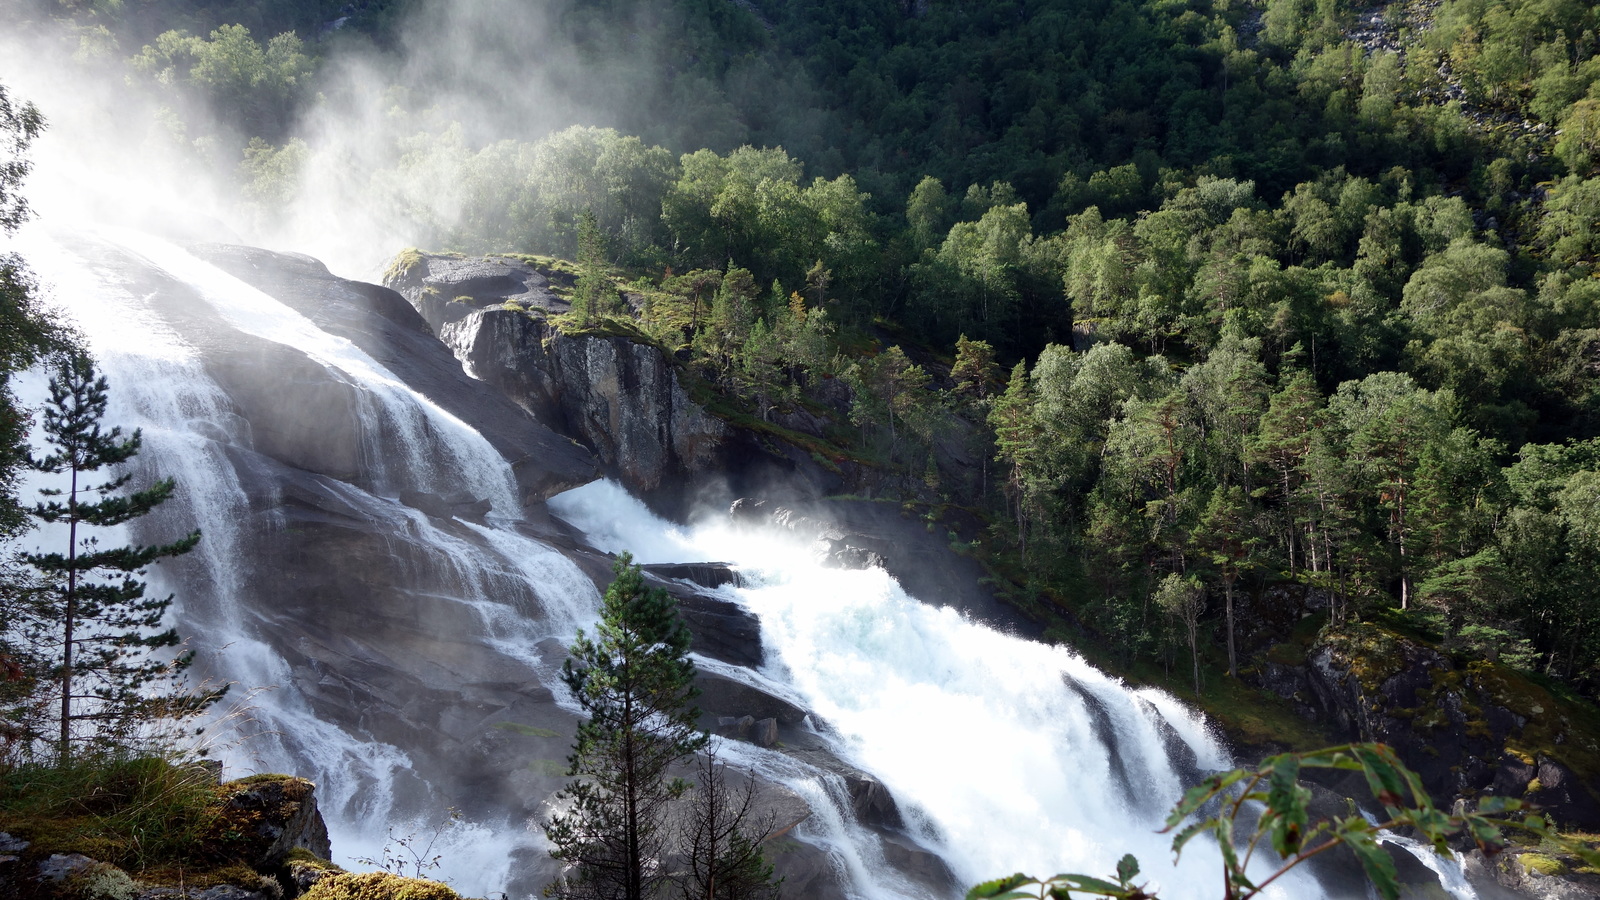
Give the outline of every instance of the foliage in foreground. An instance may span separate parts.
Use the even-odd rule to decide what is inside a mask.
[[[108,384],[85,354],[71,354],[62,359],[50,382],[50,398],[42,410],[42,429],[51,452],[28,463],[40,473],[68,476],[68,487],[43,489],[30,514],[40,522],[65,526],[65,546],[56,551],[25,553],[22,558],[38,575],[40,586],[6,625],[36,650],[35,662],[46,667],[47,677],[37,677],[33,695],[13,709],[11,718],[36,741],[41,740],[42,701],[54,685],[56,754],[65,761],[81,746],[128,747],[141,740],[152,724],[196,715],[221,697],[221,691],[192,691],[182,681],[193,654],[160,655],[181,644],[175,629],[160,627],[173,598],[146,596],[142,575],[153,562],[190,551],[200,538],[198,529],[166,545],[101,547],[91,530],[118,527],[148,514],[172,496],[176,482],[169,477],[141,490],[126,490],[133,476],[123,471],[95,484],[89,480],[104,468],[120,468],[140,451],[140,431],[124,437],[120,428],[101,429],[108,400]]]
[[[0,829],[46,846],[69,848],[133,871],[161,866],[175,859],[194,864],[193,855],[204,843],[216,817],[218,787],[212,772],[199,767],[176,764],[162,757],[87,754],[49,764],[28,764],[0,771]]]
[[[1441,855],[1452,854],[1452,842],[1472,844],[1491,856],[1508,846],[1502,828],[1519,829],[1584,859],[1590,866],[1600,864],[1600,853],[1577,841],[1551,832],[1547,821],[1519,800],[1492,796],[1482,799],[1475,813],[1446,814],[1435,807],[1417,775],[1404,766],[1387,746],[1380,744],[1348,744],[1302,754],[1283,754],[1267,758],[1255,769],[1243,768],[1213,775],[1189,790],[1170,813],[1164,831],[1177,830],[1172,846],[1176,856],[1198,835],[1212,835],[1223,860],[1222,896],[1228,900],[1248,900],[1302,862],[1342,846],[1352,851],[1383,900],[1398,900],[1401,888],[1394,863],[1378,842],[1383,832],[1407,828]],[[1059,874],[1043,880],[1020,873],[980,884],[969,891],[966,900],[1069,900],[1073,895],[1124,900],[1157,900],[1147,885],[1133,883],[1141,868],[1131,853],[1118,862],[1116,875],[1109,879],[1077,874]],[[1360,770],[1386,817],[1374,823],[1358,812],[1310,821],[1311,791],[1298,782],[1302,769]],[[1258,851],[1281,863],[1264,878],[1252,877],[1248,870]],[[1206,807],[1218,810],[1205,818],[1193,818]]]

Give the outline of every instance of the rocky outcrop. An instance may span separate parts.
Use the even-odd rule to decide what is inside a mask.
[[[562,335],[543,320],[515,311],[493,309],[473,313],[441,327],[440,336],[472,375],[496,387],[535,418],[547,422],[591,448],[608,473],[670,515],[692,509],[698,501],[710,504],[741,485],[828,480],[810,458],[793,447],[760,442],[754,435],[733,429],[692,400],[673,362],[657,347],[624,336]]]
[[[233,789],[222,806],[220,817],[230,832],[239,835],[236,851],[252,867],[262,871],[274,870],[283,866],[293,851],[303,850],[319,858],[328,859],[332,854],[328,831],[315,797],[315,786],[305,779],[278,775],[263,775],[232,782]]]
[[[599,475],[595,459],[584,449],[496,394],[482,391],[435,338],[428,324],[402,296],[384,287],[337,278],[311,257],[225,245],[196,245],[192,252],[300,312],[326,332],[346,339],[442,409],[477,429],[511,464],[526,500],[540,500],[595,479]],[[230,332],[224,338],[232,345],[227,353],[207,356],[208,365],[251,426],[255,449],[286,464],[342,480],[356,480],[377,461],[362,455],[357,422],[375,414],[351,381],[299,349]],[[220,323],[204,322],[196,304],[183,313],[186,334],[218,332]]]
[[[385,282],[409,301],[473,376],[493,386],[532,416],[591,448],[609,473],[668,517],[684,518],[698,510],[723,508],[739,494],[758,492],[796,498],[812,498],[840,492],[845,484],[837,463],[824,464],[792,444],[730,425],[694,401],[681,378],[677,362],[638,333],[564,335],[547,323],[546,315],[566,310],[566,303],[550,289],[558,272],[499,257],[464,259],[407,252],[391,267]],[[822,424],[797,411],[786,427],[820,428]]]
[[[569,302],[553,290],[553,282],[569,289],[573,283],[573,276],[547,268],[543,270],[521,259],[503,256],[470,258],[425,254],[413,250],[400,253],[386,275],[385,284],[405,295],[437,333],[446,323],[459,320],[480,309],[499,307],[560,313],[570,309]]]
[[[1503,896],[1533,900],[1600,900],[1600,874],[1572,872],[1563,864],[1549,857],[1538,854],[1507,852],[1491,858],[1476,849],[1464,854],[1464,872],[1478,890],[1479,896],[1491,900]]]
[[[1600,754],[1591,710],[1558,698],[1519,672],[1488,661],[1459,662],[1433,648],[1369,624],[1326,630],[1309,648],[1301,665],[1267,662],[1266,685],[1301,707],[1303,713],[1330,723],[1348,739],[1389,743],[1444,807],[1454,799],[1490,794],[1520,798],[1537,805],[1563,827],[1600,828],[1600,796],[1576,773],[1593,771]]]

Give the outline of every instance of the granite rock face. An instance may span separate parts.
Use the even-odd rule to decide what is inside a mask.
[[[830,468],[793,445],[728,425],[693,400],[680,377],[677,361],[636,334],[560,334],[546,318],[569,308],[554,288],[564,273],[501,257],[461,258],[407,253],[389,271],[385,283],[409,301],[473,376],[492,386],[531,415],[591,449],[608,473],[670,518],[684,518],[697,512],[722,509],[735,497],[753,493],[785,499],[818,497],[843,492],[847,480],[836,463]],[[800,430],[821,425],[802,418],[780,423]]]

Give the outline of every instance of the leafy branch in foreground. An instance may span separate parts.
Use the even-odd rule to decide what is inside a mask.
[[[1176,856],[1197,835],[1212,834],[1223,860],[1225,900],[1249,900],[1298,864],[1342,845],[1351,849],[1383,900],[1397,900],[1401,891],[1394,864],[1379,842],[1382,831],[1413,828],[1417,838],[1447,856],[1452,838],[1465,837],[1492,856],[1507,847],[1502,828],[1517,828],[1582,858],[1588,865],[1600,865],[1600,854],[1580,841],[1551,832],[1548,821],[1514,798],[1484,797],[1475,813],[1448,815],[1436,808],[1417,777],[1384,744],[1349,744],[1302,754],[1283,754],[1267,758],[1257,767],[1214,774],[1189,790],[1170,813],[1164,832],[1178,829],[1172,845]],[[983,883],[969,890],[966,900],[1069,900],[1074,896],[1115,898],[1119,900],[1157,900],[1147,885],[1134,885],[1140,866],[1131,854],[1121,859],[1113,880],[1068,873],[1041,880],[1021,873]],[[1358,812],[1309,822],[1310,790],[1299,783],[1300,771],[1315,768],[1361,771],[1387,819],[1374,823]],[[1247,872],[1263,840],[1280,862],[1277,868],[1257,883]],[[1215,815],[1191,820],[1203,807],[1216,806]]]

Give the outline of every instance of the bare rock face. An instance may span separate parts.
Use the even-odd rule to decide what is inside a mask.
[[[239,246],[197,245],[190,251],[307,316],[323,330],[350,341],[439,407],[472,426],[510,461],[526,500],[540,500],[590,481],[598,476],[596,461],[587,451],[493,392],[482,391],[434,336],[429,325],[403,297],[388,288],[337,278],[312,258]],[[363,409],[352,387],[293,349],[264,341],[249,342],[230,333],[231,352],[214,356],[211,367],[255,432],[256,449],[290,465],[344,480],[375,461],[358,457],[355,430]],[[307,410],[325,410],[324,415],[308,416]]]
[[[385,283],[409,301],[472,375],[495,388],[534,417],[590,448],[609,474],[669,517],[683,518],[699,509],[719,510],[736,496],[757,491],[786,498],[815,497],[842,492],[845,485],[836,465],[831,471],[799,448],[732,427],[692,400],[672,357],[634,335],[562,334],[545,322],[547,315],[568,309],[550,283],[561,274],[502,257],[456,258],[407,252],[397,259]]]
[[[564,287],[571,287],[572,278],[553,271],[542,271],[526,262],[512,257],[483,257],[465,258],[408,252],[401,254],[385,278],[386,284],[405,295],[437,332],[446,323],[461,319],[479,309],[508,306],[525,310],[539,309],[554,313],[566,312],[571,304],[552,290],[552,275]]]
[[[541,320],[516,311],[490,308],[442,325],[439,335],[475,376],[497,387],[538,420],[560,423],[563,430],[591,448],[604,466],[630,488],[646,493],[658,492],[670,482],[712,472],[722,465],[731,429],[691,400],[670,363],[657,348],[620,337],[562,336]]]

